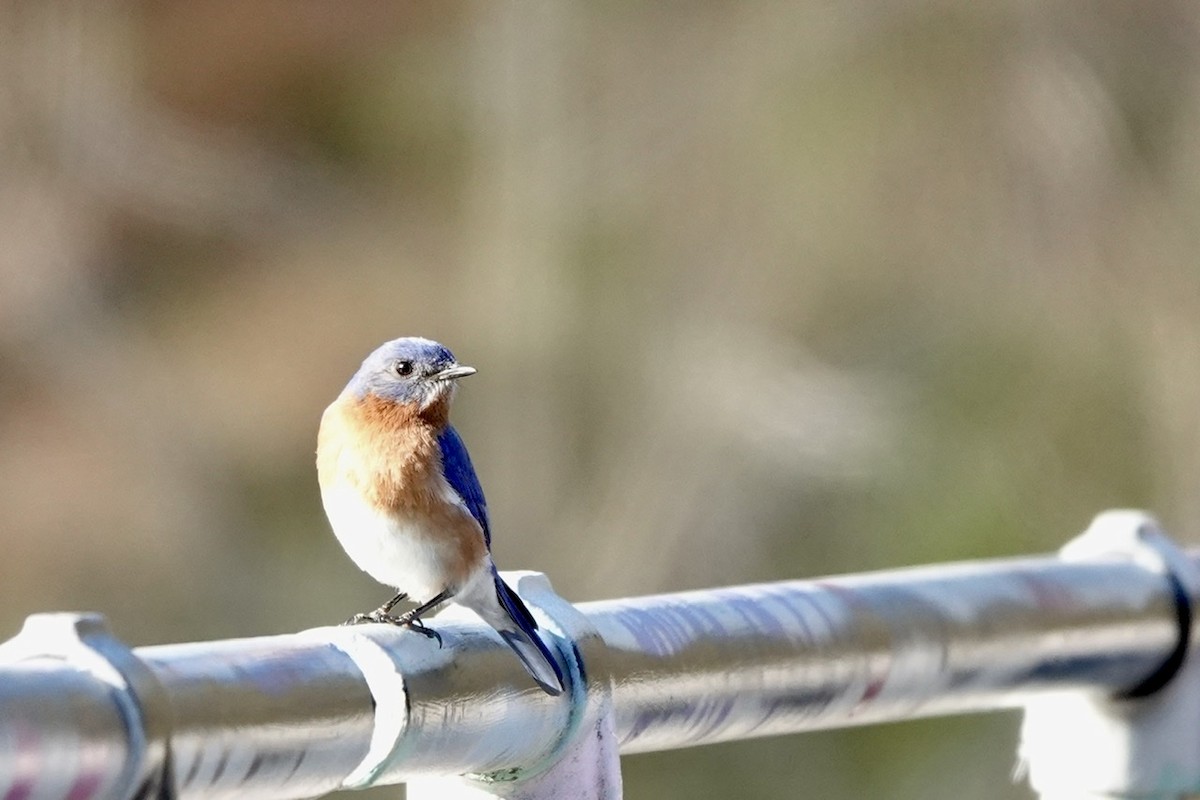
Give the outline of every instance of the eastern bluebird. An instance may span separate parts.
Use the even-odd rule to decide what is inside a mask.
[[[351,617],[346,623],[381,622],[410,627],[440,641],[440,636],[422,623],[421,616],[449,600],[471,609],[498,632],[540,687],[553,696],[563,692],[562,671],[538,634],[538,625],[519,596],[501,579],[492,560],[486,501],[464,443],[448,419],[457,380],[477,371],[457,363],[448,348],[423,338],[401,338],[383,344],[367,357],[337,399],[324,411],[318,436],[317,465],[322,501],[335,535],[354,563],[379,582],[395,587],[399,593],[377,610]],[[395,605],[410,596],[421,604],[398,617],[390,614]]]

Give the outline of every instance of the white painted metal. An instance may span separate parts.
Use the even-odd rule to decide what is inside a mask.
[[[1140,798],[1144,800],[1175,800],[1200,794],[1200,659],[1188,658],[1181,664],[1177,675],[1160,690],[1143,697],[1117,697],[1095,692],[1055,693],[1033,699],[1026,706],[1021,733],[1020,756],[1034,789],[1046,800],[1083,800],[1087,798]],[[1176,577],[1185,593],[1200,598],[1200,569],[1165,536],[1152,518],[1137,512],[1112,512],[1099,516],[1087,532],[1064,548],[1063,557],[1072,561],[1116,557],[1139,563],[1149,570]],[[1194,652],[1196,637],[1193,629],[1188,650]]]
[[[611,684],[607,676],[594,670],[583,676],[576,667],[570,678],[572,716],[555,747],[536,761],[495,773],[427,777],[408,781],[408,800],[481,800],[485,798],[510,798],[522,800],[620,800],[622,786],[619,761],[619,746],[614,728]],[[536,573],[524,573],[514,583],[536,612],[543,630],[551,632],[559,642],[572,642],[582,657],[566,659],[573,666],[595,663],[602,653],[603,643],[589,619],[554,593],[545,577]]]

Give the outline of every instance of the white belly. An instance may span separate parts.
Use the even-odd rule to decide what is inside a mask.
[[[350,487],[327,487],[322,493],[323,504],[333,530],[343,548],[358,567],[380,582],[408,594],[413,601],[422,602],[431,599],[450,585],[452,581],[450,570],[459,558],[454,542],[418,519],[396,519],[380,512],[363,501],[357,491]]]

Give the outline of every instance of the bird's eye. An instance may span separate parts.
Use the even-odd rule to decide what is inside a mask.
[[[402,360],[394,363],[393,366],[393,370],[399,377],[406,377],[412,374],[414,370],[413,362],[406,360]]]

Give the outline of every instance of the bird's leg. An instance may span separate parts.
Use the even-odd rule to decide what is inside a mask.
[[[355,614],[344,622],[343,625],[352,625],[372,622],[398,624],[402,624],[390,613],[396,605],[407,598],[407,593],[398,593],[388,601],[372,612]]]
[[[423,635],[435,639],[438,643],[440,649],[442,645],[442,637],[435,631],[427,626],[421,621],[420,617],[442,603],[451,598],[453,593],[449,590],[444,590],[431,600],[397,617],[392,618],[394,624],[407,627]]]
[[[383,616],[389,615],[393,608],[408,597],[407,593],[402,592],[397,594],[378,609],[377,609],[375,613]]]

